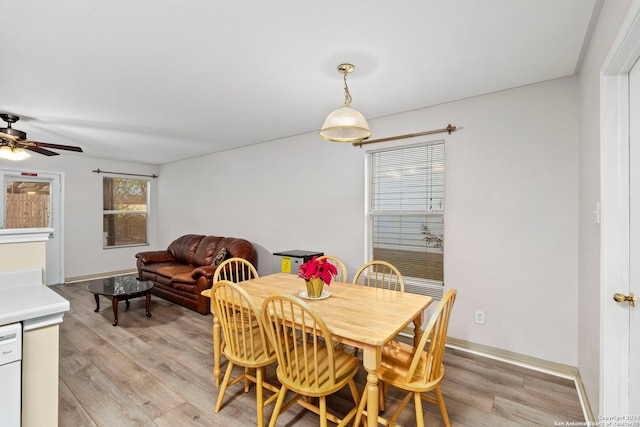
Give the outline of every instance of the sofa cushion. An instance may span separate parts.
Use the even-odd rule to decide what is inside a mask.
[[[243,258],[247,260],[251,263],[255,265],[255,251],[252,244],[248,241],[244,239],[238,238],[232,238],[226,237],[219,242],[219,247],[227,249],[229,258],[236,257]]]
[[[198,245],[197,249],[194,256],[193,264],[197,266],[213,265],[214,256],[217,253],[218,243],[224,238],[215,236],[207,236],[202,239]]]
[[[194,293],[194,288],[196,284],[196,279],[193,278],[191,272],[184,272],[176,274],[172,277],[173,287],[177,289],[185,290]]]
[[[184,273],[191,275],[192,271],[193,271],[194,267],[193,265],[179,264],[169,264],[154,270],[158,275],[173,279],[177,275]]]
[[[183,292],[188,294],[195,295],[196,293],[195,291],[196,287],[195,283],[191,284],[173,281],[172,284],[173,289],[175,289]]]
[[[169,246],[167,250],[172,254],[176,261],[182,262],[188,264],[194,264],[194,256],[199,243],[206,236],[202,235],[189,234],[180,237],[172,242]]]
[[[145,264],[141,265],[141,270],[144,272],[156,273],[161,269],[165,267],[178,265],[175,263],[177,262],[161,262],[157,263]]]

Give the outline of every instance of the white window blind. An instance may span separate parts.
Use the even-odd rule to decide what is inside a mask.
[[[443,278],[444,217],[444,141],[370,152],[369,167],[368,245],[371,259],[388,261],[396,266],[404,277],[406,291],[428,295],[438,298],[442,297]]]
[[[115,178],[103,177],[103,247],[107,248],[127,246],[147,244],[147,221],[149,209],[149,181],[141,179]]]

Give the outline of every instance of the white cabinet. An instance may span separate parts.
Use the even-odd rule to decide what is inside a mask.
[[[21,368],[22,346],[22,327],[21,323],[14,323],[8,325],[0,326],[0,385],[0,413],[2,417],[3,426],[8,427],[20,427],[21,423],[21,377],[22,373]]]
[[[64,312],[69,310],[70,306],[68,301],[42,283],[42,268],[0,272],[0,326],[19,322],[23,325],[22,346],[22,374],[21,378],[22,394],[22,427],[56,427],[58,418],[59,325],[63,319]]]

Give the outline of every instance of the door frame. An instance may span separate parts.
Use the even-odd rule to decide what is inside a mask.
[[[600,313],[600,381],[599,412],[603,415],[629,414],[629,322],[628,307],[615,303],[611,296],[616,292],[629,293],[630,254],[629,237],[630,226],[629,207],[630,190],[629,183],[629,71],[640,57],[640,0],[635,0],[631,6],[616,38],[601,68],[600,87],[600,113],[601,201],[602,209],[600,239],[601,260]]]
[[[65,176],[64,172],[37,170],[24,168],[20,168],[1,166],[0,170],[9,174],[20,177],[22,173],[37,175],[32,177],[25,176],[26,179],[49,178],[58,179],[59,185],[57,196],[57,210],[53,202],[51,214],[54,224],[58,227],[53,227],[58,243],[55,248],[51,247],[52,242],[49,238],[46,243],[47,247],[47,258],[46,265],[51,267],[52,258],[49,254],[53,251],[57,252],[57,277],[48,284],[51,271],[46,271],[43,278],[45,284],[50,285],[64,283],[65,279],[65,272],[64,267],[65,263],[64,252],[65,243],[64,238],[64,225],[65,187]],[[55,186],[52,186],[52,190],[55,190]],[[1,190],[0,195],[5,194]],[[53,193],[51,197],[56,197]]]

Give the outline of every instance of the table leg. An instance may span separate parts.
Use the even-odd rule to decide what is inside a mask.
[[[213,316],[213,342],[214,364],[214,368],[213,372],[215,379],[217,388],[220,384],[220,378],[221,370],[220,366],[221,360],[221,328],[219,320],[215,314]]]
[[[381,347],[365,347],[363,350],[363,361],[364,367],[368,374],[364,392],[367,394],[367,399],[366,403],[367,407],[367,427],[378,427],[379,403],[379,392],[377,370],[381,364]]]
[[[150,309],[151,295],[150,290],[149,290],[147,291],[146,292],[146,305],[145,303],[146,311],[146,315],[147,317],[151,317]]]
[[[424,318],[424,313],[422,310],[419,315],[415,317],[413,321],[414,325],[414,332],[413,345],[416,349],[422,337],[423,333],[422,327],[421,326],[423,322]]]
[[[118,306],[119,300],[117,296],[114,296],[112,302],[113,311],[114,315],[114,320],[112,324],[113,326],[117,326],[118,322]]]
[[[98,294],[94,294],[95,299],[96,303],[96,309],[93,311],[98,312],[99,312],[100,305],[99,302],[99,296]]]

